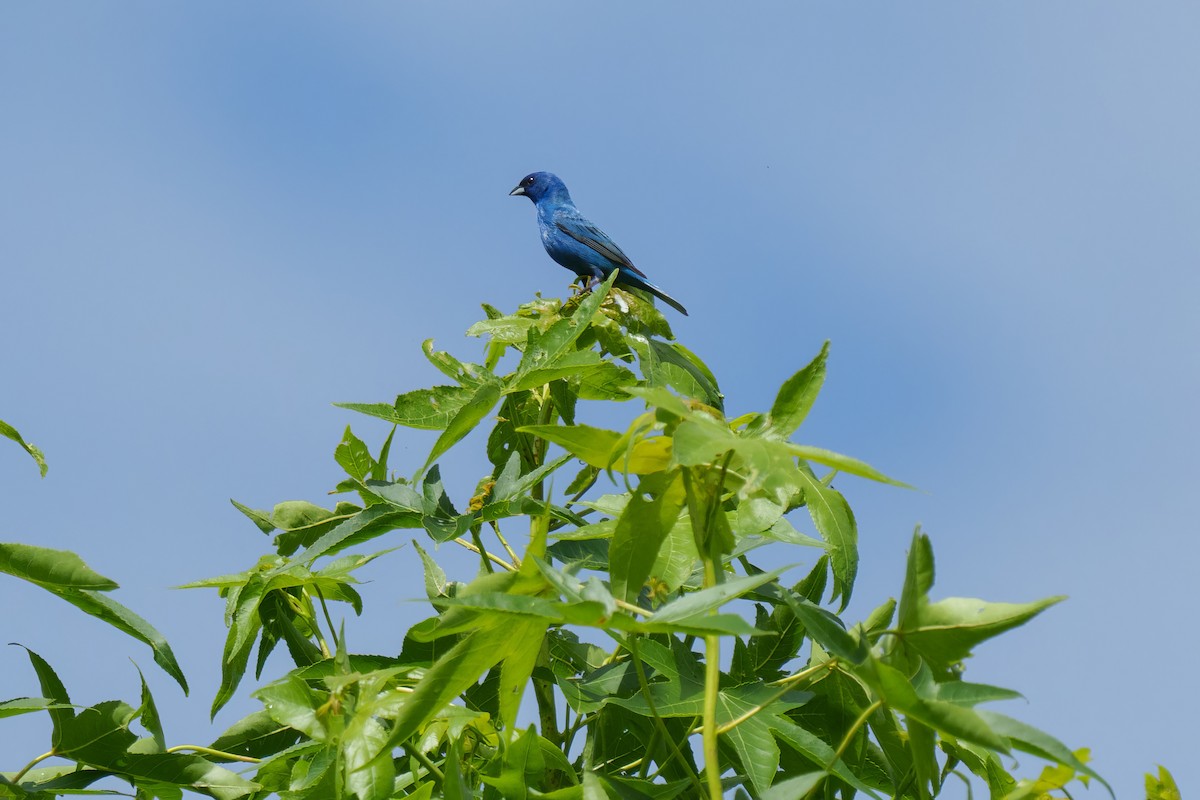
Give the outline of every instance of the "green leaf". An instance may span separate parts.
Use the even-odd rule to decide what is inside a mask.
[[[539,387],[559,379],[587,375],[602,369],[608,365],[597,352],[590,350],[567,351],[544,366],[530,369],[524,373],[518,372],[507,388],[506,392],[515,392]],[[609,373],[610,380],[613,373]]]
[[[246,516],[265,534],[269,534],[277,528],[272,521],[270,512],[251,508],[231,499],[230,501],[234,506]]]
[[[39,467],[40,475],[44,478],[48,470],[48,466],[41,450],[32,444],[25,441],[17,430],[0,419],[0,435],[10,439],[14,441],[24,449],[35,461]]]
[[[530,328],[535,324],[531,318],[512,315],[507,315],[477,322],[468,328],[465,335],[474,337],[489,336],[495,341],[508,345],[521,345],[527,341]]]
[[[631,370],[610,361],[606,361],[599,366],[588,370],[579,375],[577,394],[579,400],[612,400],[623,401],[630,398],[626,389],[638,381]],[[564,421],[573,422],[573,420],[567,420],[564,416]]]
[[[834,765],[831,774],[850,785],[874,798],[878,798],[877,793],[840,758],[834,760],[835,750],[814,733],[792,722],[790,718],[783,717],[772,720],[771,729],[779,740],[813,764],[823,767],[832,761]]]
[[[1069,748],[1056,738],[1034,727],[997,712],[982,710],[977,715],[999,735],[1007,738],[1015,749],[1043,759],[1067,766],[1100,782],[1112,795],[1113,791],[1110,785],[1077,757]]]
[[[58,596],[97,619],[106,623],[149,646],[155,662],[178,683],[185,694],[189,692],[188,683],[166,638],[152,625],[130,609],[103,594],[85,590],[65,590],[53,592]]]
[[[653,619],[654,623],[659,624],[678,622],[706,613],[767,583],[774,580],[781,574],[792,567],[788,565],[768,572],[731,579],[712,587],[687,594],[664,605],[655,612]]]
[[[75,714],[70,698],[65,687],[49,663],[34,651],[21,645],[15,645],[22,647],[26,652],[38,678],[42,696],[55,704],[48,709],[52,724],[52,742],[56,744],[61,738],[64,727],[71,722]]]
[[[803,625],[807,634],[827,651],[851,663],[861,663],[867,658],[867,649],[865,643],[848,633],[842,621],[835,615],[794,592],[778,589],[773,595],[783,600]]]
[[[425,472],[434,462],[469,433],[487,416],[492,412],[501,396],[502,385],[496,380],[489,380],[480,384],[471,395],[469,399],[449,420],[435,444],[420,471]]]
[[[530,797],[529,788],[542,785],[545,771],[545,761],[535,728],[532,726],[505,749],[499,776],[481,776],[481,780],[486,784],[498,790],[503,797],[515,800],[525,800]]]
[[[669,465],[668,441],[664,436],[637,440],[627,454],[617,447],[623,436],[614,431],[595,428],[585,425],[564,426],[560,425],[530,425],[519,427],[518,432],[531,434],[560,446],[593,467],[600,469],[614,468],[620,471],[643,475],[661,471]]]
[[[631,344],[638,355],[642,373],[651,387],[670,387],[683,395],[700,401],[718,410],[723,410],[723,397],[711,373],[695,355],[678,343],[670,343],[655,339],[631,339]]]
[[[472,685],[490,669],[513,652],[515,647],[527,640],[520,632],[535,629],[543,624],[536,619],[514,621],[510,616],[502,620],[489,621],[461,639],[431,666],[401,707],[393,722],[392,732],[382,752],[386,752],[405,741],[452,700]]]
[[[305,681],[293,675],[289,675],[254,692],[254,696],[261,700],[267,713],[275,722],[297,730],[315,741],[325,741],[330,737],[324,716],[318,711],[327,699],[315,693]]]
[[[117,583],[93,570],[75,553],[19,543],[0,543],[0,571],[39,585],[52,591],[64,589],[84,589],[107,591],[119,588]]]
[[[705,415],[696,414],[680,423],[675,430],[673,436],[673,455],[676,462],[685,466],[698,466],[714,463],[724,453],[738,447],[743,441],[725,425]]]
[[[209,747],[214,750],[261,759],[289,748],[299,740],[300,732],[274,720],[266,710],[259,710],[236,722],[220,735]]]
[[[345,765],[345,789],[348,796],[361,800],[386,800],[393,795],[396,772],[392,758],[376,758],[386,744],[387,730],[370,714],[370,703],[367,710],[359,709],[347,727],[341,742]]]
[[[545,383],[562,375],[554,374],[554,369],[565,357],[580,358],[568,355],[574,351],[575,342],[588,327],[598,311],[616,277],[615,271],[606,281],[598,286],[580,303],[572,316],[559,319],[543,333],[532,327],[528,333],[529,339],[508,391],[516,391]],[[538,372],[550,377],[531,380]]]
[[[932,728],[958,738],[1004,753],[1009,753],[1009,744],[1001,734],[989,726],[983,716],[984,712],[978,712],[946,702],[922,699],[907,678],[898,670],[876,660],[867,661],[866,669],[857,673],[870,682],[873,688],[887,705]]]
[[[531,434],[560,446],[576,457],[588,464],[599,469],[606,469],[611,461],[612,450],[620,438],[620,434],[615,431],[600,429],[585,425],[562,426],[556,425],[534,425],[519,427],[518,432]]]
[[[1147,800],[1181,800],[1182,795],[1171,773],[1163,766],[1159,764],[1157,777],[1149,773],[1145,774],[1145,792]]]
[[[82,791],[95,782],[112,774],[106,770],[84,769],[74,764],[32,769],[25,774],[21,784],[22,788],[40,800],[41,795],[34,793],[54,793],[50,796],[73,794],[115,794],[111,789],[91,792]],[[5,777],[0,776],[0,787],[10,787],[9,783]],[[10,795],[5,793],[5,797],[25,797],[25,794]]]
[[[0,718],[3,718],[41,711],[47,711],[58,708],[58,705],[48,698],[36,697],[38,698],[22,697],[0,702]]]
[[[312,543],[297,559],[299,563],[310,566],[320,557],[332,555],[354,545],[361,543],[398,528],[411,528],[416,520],[409,514],[398,512],[384,502],[367,508],[338,524]]]
[[[752,683],[719,691],[717,702],[717,724],[724,727],[736,720],[742,720],[723,735],[722,741],[732,745],[756,792],[760,795],[770,787],[778,769],[780,753],[772,728],[791,724],[785,716],[787,712],[807,702],[813,695],[807,692],[792,692],[778,698],[776,688],[762,683]]]
[[[422,344],[422,350],[427,358],[437,369],[463,386],[472,389],[484,382],[494,378],[490,371],[480,365],[462,362],[447,352],[433,350],[433,339],[427,339]]]
[[[429,389],[419,389],[398,396],[393,404],[381,403],[333,403],[337,407],[354,411],[382,419],[390,423],[418,429],[443,430],[474,395],[474,391],[458,386],[436,386]]]
[[[187,787],[220,800],[236,800],[251,794],[262,788],[259,784],[246,780],[238,775],[199,756],[181,753],[143,754],[130,753],[120,761],[120,773],[134,779],[139,788],[151,786]]]
[[[767,426],[772,435],[785,439],[798,429],[808,414],[824,382],[830,342],[826,341],[817,355],[810,363],[786,381],[781,387],[773,403],[767,419]]]
[[[1006,688],[960,681],[948,681],[933,684],[936,690],[935,697],[939,700],[966,707],[973,707],[981,703],[1024,698],[1020,693]]]
[[[141,686],[141,706],[137,712],[142,725],[151,735],[159,752],[166,751],[166,744],[160,716],[150,690],[140,669],[137,667]]]
[[[444,800],[474,800],[475,796],[465,777],[465,771],[461,765],[461,747],[459,739],[455,737],[451,741],[446,758],[443,771],[445,776],[441,786]]]
[[[907,559],[905,576],[900,599],[897,624],[902,629],[912,629],[920,626],[919,616],[922,606],[928,603],[928,594],[934,583],[935,569],[931,542],[918,526],[914,532]]]
[[[253,574],[241,585],[230,587],[227,594],[226,618],[229,629],[223,651],[221,663],[222,671],[221,682],[210,709],[210,715],[214,717],[232,696],[244,674],[249,656],[262,625],[259,608],[266,590],[266,582],[262,575]]]
[[[515,729],[519,709],[524,690],[529,681],[540,654],[548,625],[543,622],[523,620],[510,626],[510,653],[501,663],[499,688],[500,720],[506,730],[511,731]]]
[[[788,450],[798,457],[824,465],[845,473],[902,488],[914,488],[907,484],[889,477],[863,461],[838,453],[821,448],[806,445],[788,444]]]
[[[137,738],[128,728],[129,724],[136,715],[135,709],[120,701],[107,701],[82,710],[62,726],[61,736],[55,744],[55,749],[58,755],[100,766],[114,764],[125,755],[128,748]]]
[[[797,473],[803,487],[804,501],[817,530],[826,542],[834,579],[834,587],[831,600],[841,597],[841,609],[845,608],[850,599],[857,573],[858,560],[857,527],[852,511],[842,495],[834,489],[826,486],[805,466],[801,466]]]
[[[1055,597],[1024,604],[996,603],[970,598],[948,598],[931,604],[927,597],[934,580],[934,559],[929,539],[918,529],[914,532],[899,609],[898,630],[898,646],[903,652],[923,658],[934,671],[943,672],[969,656],[973,647],[982,642],[1021,625],[1044,610],[1066,598]]]
[[[427,597],[431,600],[436,598],[449,596],[447,577],[440,566],[414,539],[412,543],[422,561],[424,572],[424,580]]]
[[[805,774],[786,779],[775,784],[769,789],[761,794],[761,800],[793,800],[808,797],[812,791],[828,776],[825,771],[805,773]]]
[[[904,629],[901,638],[904,646],[921,655],[934,668],[947,668],[969,656],[973,647],[982,642],[1023,624],[1049,607],[1065,599],[1060,596],[1022,604],[988,602],[972,598],[949,598],[924,606],[917,617],[918,627]]]
[[[107,591],[118,587],[116,583],[93,571],[75,553],[21,544],[0,544],[0,571],[14,575],[37,585],[87,613],[150,646],[155,662],[177,681],[186,695],[188,691],[187,681],[166,639],[148,622],[128,608],[91,588]]]
[[[709,635],[728,636],[752,636],[769,635],[768,631],[759,630],[747,622],[739,615],[723,613],[719,614],[700,614],[664,621],[653,617],[641,623],[624,616],[616,616],[609,620],[609,626],[625,630],[653,633],[675,633],[691,636],[705,636]]]
[[[642,480],[618,520],[609,549],[612,591],[617,598],[634,603],[654,568],[660,547],[678,520],[686,499],[681,473],[677,469],[667,473],[657,473]]]
[[[371,455],[368,447],[363,441],[353,434],[351,428],[347,425],[341,442],[335,449],[335,459],[351,478],[360,481],[365,481],[372,477],[377,464]]]

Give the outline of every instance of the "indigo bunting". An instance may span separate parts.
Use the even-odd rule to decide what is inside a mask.
[[[644,273],[637,269],[611,238],[580,213],[574,204],[564,183],[552,173],[536,172],[524,177],[509,195],[525,195],[535,204],[539,230],[544,248],[553,260],[583,278],[585,287],[594,279],[605,281],[615,268],[619,273],[615,285],[645,291],[661,299],[686,316],[687,310],[677,301],[646,279]]]

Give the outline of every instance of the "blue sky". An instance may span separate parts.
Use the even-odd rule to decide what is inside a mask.
[[[1186,789],[1200,781],[1192,751],[1193,582],[1200,556],[1194,512],[1200,390],[1200,203],[1199,8],[1187,3],[755,4],[359,4],[7,4],[0,8],[0,343],[0,415],[45,449],[52,469],[44,481],[14,447],[0,452],[1,538],[75,550],[123,586],[117,596],[168,634],[194,686],[186,703],[139,646],[16,580],[0,580],[0,636],[30,646],[53,662],[78,702],[136,696],[130,654],[148,671],[173,742],[206,741],[255,704],[240,699],[209,728],[205,715],[219,675],[212,653],[223,635],[218,598],[167,586],[247,567],[267,543],[226,501],[264,507],[285,499],[322,500],[339,475],[330,454],[346,423],[375,442],[383,431],[330,402],[383,400],[438,380],[419,353],[422,338],[472,358],[480,344],[461,335],[485,301],[508,309],[538,293],[561,294],[571,276],[543,255],[528,202],[505,195],[525,172],[549,168],[565,178],[578,204],[692,314],[675,322],[677,336],[713,366],[735,412],[767,408],[778,384],[832,339],[829,382],[800,438],[862,457],[923,491],[843,484],[859,518],[864,560],[854,613],[897,593],[913,524],[930,532],[939,564],[935,594],[1022,601],[1063,592],[1072,599],[978,654],[967,675],[1022,690],[1030,702],[1011,711],[1077,746],[1091,745],[1095,764],[1125,798],[1138,795],[1142,772],[1165,762]],[[396,649],[401,624],[422,614],[412,560],[392,559],[370,574],[370,602],[393,611],[397,629],[359,632],[361,648]],[[23,717],[0,726],[0,750],[22,762],[43,750],[44,723]],[[0,652],[0,683],[9,695],[37,691],[21,651]],[[395,448],[393,466],[411,472],[430,439],[408,435]],[[484,467],[467,457],[446,462],[452,485],[471,486]]]

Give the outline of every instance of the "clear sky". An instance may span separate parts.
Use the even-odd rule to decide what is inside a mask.
[[[936,593],[1020,602],[1063,592],[1072,599],[976,654],[967,676],[1023,690],[1029,701],[1010,712],[1093,752],[1094,766],[1127,798],[1140,793],[1141,773],[1165,762],[1186,792],[1200,783],[1194,752],[1195,575],[1200,559],[1195,510],[1200,390],[1200,7],[1189,1],[1052,3],[408,3],[2,4],[0,12],[0,415],[45,449],[52,470],[44,481],[15,446],[0,448],[0,538],[74,550],[123,586],[115,597],[145,615],[169,637],[194,687],[187,702],[141,646],[16,579],[0,579],[0,641],[28,644],[56,666],[77,703],[137,695],[133,655],[154,686],[171,742],[205,742],[256,704],[243,696],[208,726],[223,621],[215,593],[170,591],[172,584],[247,568],[268,543],[227,501],[266,507],[286,498],[324,502],[339,473],[330,455],[346,423],[376,445],[384,430],[330,402],[379,401],[438,380],[418,350],[423,338],[475,359],[481,345],[461,335],[486,301],[508,309],[540,292],[561,295],[571,276],[542,253],[529,202],[505,195],[524,173],[543,168],[563,176],[577,203],[692,315],[673,319],[678,337],[713,366],[735,412],[766,409],[778,384],[832,339],[828,385],[800,438],[858,456],[921,488],[920,493],[843,481],[859,519],[864,561],[852,617],[899,591],[905,550],[916,522],[931,534],[938,562]],[[395,651],[403,625],[425,614],[413,559],[390,559],[367,577],[377,625],[356,633],[359,648]],[[46,749],[47,723],[26,717],[0,722],[7,770]],[[20,649],[0,648],[2,694],[37,694],[36,681]],[[429,437],[399,434],[392,465],[409,473],[423,460]],[[482,464],[450,459],[451,486],[473,486]]]

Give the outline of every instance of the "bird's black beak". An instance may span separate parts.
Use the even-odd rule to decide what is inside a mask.
[[[525,195],[526,193],[525,189],[521,185],[517,185],[509,194],[511,196],[516,196]]]

